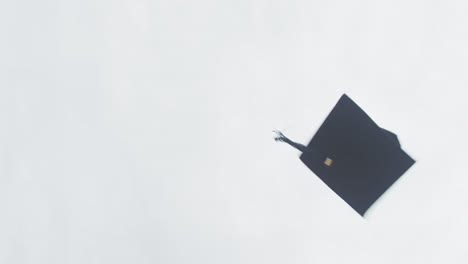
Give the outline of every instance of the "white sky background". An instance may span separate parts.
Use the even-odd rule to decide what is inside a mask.
[[[153,263],[170,264],[253,263],[467,263],[466,238],[468,234],[466,152],[467,147],[466,102],[468,79],[468,4],[464,1],[147,1],[20,1],[2,1],[0,11],[0,263]],[[293,139],[306,144],[342,94],[346,93],[381,126],[397,134],[403,147],[417,162],[375,205],[364,220],[301,163],[298,151],[273,141],[272,129],[279,129]]]

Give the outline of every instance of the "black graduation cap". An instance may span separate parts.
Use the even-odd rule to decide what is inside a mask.
[[[300,156],[303,163],[309,168],[326,184],[362,216],[371,205],[402,175],[416,162],[401,149],[399,141],[395,134],[378,126],[362,109],[344,93],[311,140],[306,149]]]

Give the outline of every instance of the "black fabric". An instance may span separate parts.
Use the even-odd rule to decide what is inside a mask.
[[[301,154],[300,159],[309,168],[326,184],[355,210],[361,215],[403,174],[416,162],[401,149],[397,136],[393,133],[380,127],[355,103],[345,94],[344,94],[320,127],[307,146],[307,150]],[[331,159],[331,164],[327,165],[325,160]]]

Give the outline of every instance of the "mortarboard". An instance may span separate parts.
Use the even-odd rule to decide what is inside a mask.
[[[402,150],[397,136],[393,133],[380,127],[354,102],[344,93],[311,140],[306,149],[300,156],[301,161],[310,169],[328,186],[362,216],[371,205],[402,175],[416,162]]]

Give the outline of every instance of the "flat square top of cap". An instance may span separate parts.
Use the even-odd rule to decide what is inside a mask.
[[[327,185],[361,215],[405,172],[416,162],[401,149],[397,136],[391,132],[381,128],[354,102],[345,94],[344,94],[325,120],[307,146],[308,151],[303,152],[300,157],[303,163],[309,168]]]

